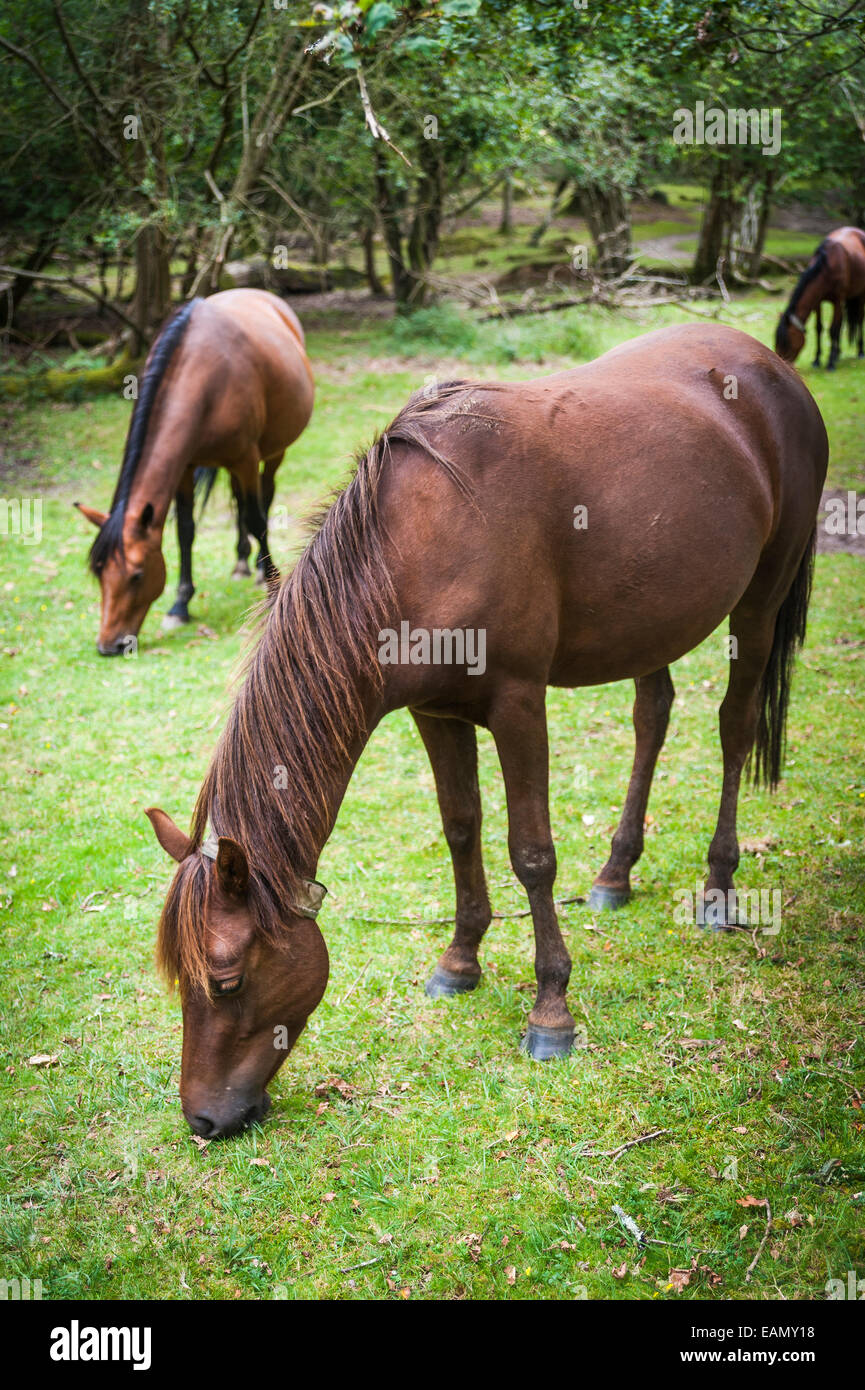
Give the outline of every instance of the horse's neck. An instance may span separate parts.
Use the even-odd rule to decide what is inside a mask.
[[[141,457],[130,489],[129,514],[136,517],[148,503],[153,507],[155,526],[162,526],[185,473],[194,459],[201,428],[200,413],[194,406],[181,410],[169,403],[150,422]]]
[[[359,735],[355,744],[347,754],[337,759],[329,774],[322,821],[317,830],[315,860],[302,870],[305,876],[315,878],[319,857],[331,835],[349,784],[359,760],[369,740],[369,734]]]
[[[826,295],[825,273],[821,272],[805,287],[792,308],[793,313],[804,323],[810,314],[818,305]]]

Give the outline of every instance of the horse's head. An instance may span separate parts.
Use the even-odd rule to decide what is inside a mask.
[[[90,553],[90,567],[99,580],[101,593],[100,625],[97,645],[99,653],[106,656],[127,654],[134,649],[138,634],[151,605],[160,596],[165,586],[166,572],[162,549],[162,527],[154,523],[154,509],[149,502],[136,514],[129,509],[110,515],[76,503],[78,510],[100,530]]]
[[[805,332],[804,325],[798,317],[788,309],[783,312],[776,329],[775,344],[775,351],[783,360],[793,363],[805,344]]]
[[[147,811],[160,845],[179,863],[160,920],[158,952],[163,970],[180,985],[183,1013],[183,1043],[180,1094],[185,1117],[195,1133],[211,1139],[235,1134],[264,1115],[270,1104],[266,1089],[325,992],[329,969],[328,952],[314,919],[324,893],[320,884],[304,883],[301,903],[276,909],[272,886],[251,868],[242,846],[225,836],[196,848],[165,812],[154,808]]]

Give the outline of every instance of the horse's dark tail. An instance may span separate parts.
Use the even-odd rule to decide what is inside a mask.
[[[205,466],[198,466],[194,472],[194,485],[195,495],[200,497],[199,519],[203,515],[217,478],[218,469]]]
[[[785,747],[787,715],[795,655],[804,641],[816,550],[816,530],[815,526],[790,589],[777,614],[773,644],[760,687],[760,714],[751,764],[751,776],[755,784],[763,784],[773,791],[780,779]]]
[[[849,342],[854,345],[858,336],[858,330],[863,311],[863,296],[856,298],[848,298],[845,303]]]

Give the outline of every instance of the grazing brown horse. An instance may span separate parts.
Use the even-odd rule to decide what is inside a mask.
[[[863,319],[865,315],[865,232],[853,227],[844,227],[831,232],[820,245],[798,281],[787,307],[781,316],[776,332],[775,351],[786,361],[793,362],[804,345],[807,318],[813,309],[816,319],[816,351],[814,365],[819,367],[821,352],[821,305],[826,299],[834,306],[830,329],[830,351],[828,369],[834,369],[839,356],[843,316],[846,307],[851,342],[855,344],[858,338],[858,357],[865,356],[863,345]]]
[[[294,312],[274,294],[239,288],[186,304],[166,323],[149,354],[129,428],[122,466],[109,515],[78,504],[83,514],[100,529],[88,560],[102,587],[98,651],[105,656],[133,650],[145,615],[166,586],[161,537],[171,502],[175,497],[180,559],[180,584],[166,627],[190,621],[188,603],[194,593],[191,562],[194,527],[193,506],[196,468],[223,466],[229,471],[240,517],[237,574],[248,574],[249,532],[259,541],[258,567],[265,579],[277,575],[268,548],[267,519],[274,492],[274,477],[288,446],[300,435],[311,417],[314,389],[301,326]]]
[[[575,1034],[566,998],[571,963],[553,906],[556,863],[548,800],[547,686],[579,687],[635,679],[636,757],[621,820],[592,893],[594,906],[619,906],[630,894],[630,871],[640,854],[650,785],[674,694],[668,665],[701,643],[728,616],[737,645],[720,714],[724,777],[706,887],[727,904],[738,859],[736,811],[741,773],[756,741],[755,776],[774,786],[780,776],[792,659],[805,631],[817,510],[827,463],[827,439],[820,413],[798,374],[752,337],[725,326],[671,327],[622,345],[591,364],[526,383],[448,383],[431,396],[415,395],[364,457],[276,596],[198,799],[190,837],[163,810],[148,810],[159,843],[179,863],[160,920],[158,952],[164,972],[180,983],[184,1020],[181,1096],[186,1119],[202,1136],[228,1135],[263,1115],[267,1087],[325,990],[329,956],[315,920],[325,890],[314,877],[353,770],[377,722],[395,708],[410,708],[432,764],[456,885],[455,933],[426,988],[433,996],[473,989],[482,975],[477,952],[492,915],[481,856],[476,724],[492,731],[506,785],[511,863],[528,896],[535,933],[537,994],[523,1047],[536,1059],[565,1054]],[[718,928],[730,920],[719,906],[709,920]]]

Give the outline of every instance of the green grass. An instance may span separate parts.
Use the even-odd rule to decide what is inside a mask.
[[[410,718],[401,712],[380,727],[359,765],[319,869],[330,890],[322,922],[333,967],[327,996],[273,1086],[273,1115],[240,1139],[198,1148],[179,1113],[180,1013],[153,972],[154,925],[170,872],[142,811],[155,802],[185,823],[223,719],[253,587],[230,579],[234,535],[222,486],[196,538],[194,624],[164,639],[152,612],[136,659],[105,662],[95,654],[98,601],[84,562],[90,532],[69,502],[108,503],[121,452],[129,405],[105,398],[79,405],[5,404],[12,434],[3,494],[44,495],[44,541],[37,547],[2,538],[0,720],[5,780],[0,837],[0,918],[5,926],[0,1237],[2,1275],[42,1278],[46,1297],[240,1298],[381,1297],[823,1298],[826,1279],[863,1271],[863,908],[865,574],[857,557],[819,558],[807,647],[797,672],[785,779],[776,798],[748,790],[740,802],[740,835],[766,847],[743,855],[739,886],[782,888],[784,908],[780,935],[719,937],[675,921],[676,893],[701,880],[721,782],[716,713],[726,679],[720,632],[673,668],[677,695],[631,905],[614,916],[566,906],[561,918],[574,963],[569,996],[584,1044],[567,1062],[532,1065],[517,1050],[532,998],[532,937],[526,919],[495,920],[483,949],[484,983],[475,995],[433,1004],[421,985],[447,941],[454,891],[429,768]],[[402,325],[319,320],[308,337],[320,384],[314,418],[279,475],[274,549],[284,568],[298,550],[302,514],[345,477],[350,457],[432,371],[528,376],[587,356],[682,313],[666,309],[627,319],[594,311],[486,325],[436,309],[419,337]],[[585,892],[603,860],[624,794],[632,755],[629,685],[549,694],[552,806],[561,898]],[[835,484],[863,488],[861,417],[865,369],[847,356],[834,376],[804,370],[829,422]],[[496,910],[517,913],[526,905],[508,862],[503,788],[488,737],[481,736],[485,858]],[[724,316],[768,341],[780,302],[762,295],[735,302]],[[610,1208],[620,1205],[656,1243],[638,1254]],[[745,1277],[764,1231],[764,1211],[744,1199],[769,1197],[774,1228],[749,1284]],[[655,1128],[670,1132],[615,1159],[602,1153]],[[669,1271],[693,1268],[688,1286],[675,1293]],[[170,585],[177,579],[174,538],[167,545]],[[27,1064],[40,1052],[59,1059],[47,1068]]]

